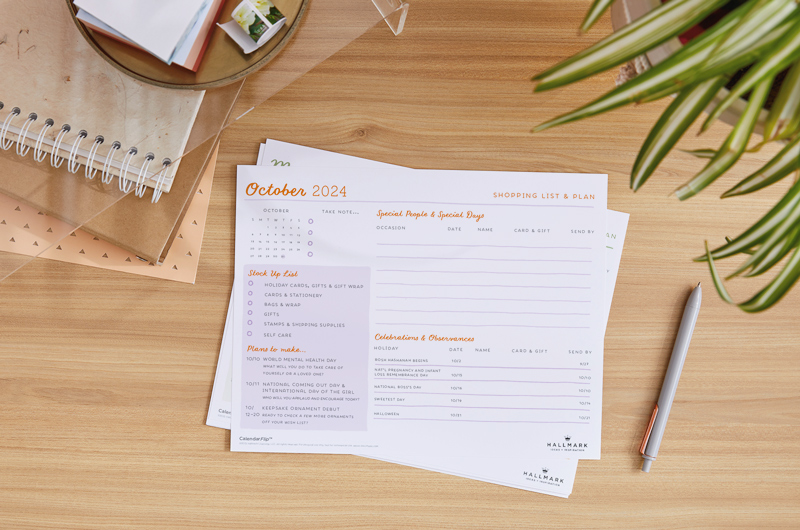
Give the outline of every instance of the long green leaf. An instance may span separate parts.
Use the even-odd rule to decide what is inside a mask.
[[[800,247],[794,251],[792,256],[780,273],[763,289],[749,300],[738,305],[738,307],[747,312],[759,312],[767,309],[780,300],[792,287],[800,277]],[[706,241],[706,256],[713,282],[718,293],[723,300],[731,304],[735,303],[725,287],[722,279],[717,271],[713,256],[708,250],[708,246]]]
[[[644,102],[654,101],[672,93],[684,86],[693,85],[716,76],[726,74],[732,75],[741,69],[761,59],[773,50],[776,42],[789,30],[798,13],[797,3],[793,0],[774,0],[751,13],[750,3],[742,5],[727,16],[736,15],[739,19],[735,25],[726,31],[726,35],[715,44],[713,49],[707,51],[706,59],[699,65],[676,75],[669,84],[642,97],[639,101]],[[719,23],[711,29],[716,29]]]
[[[709,115],[703,126],[704,130],[730,106],[749,91],[767,79],[771,80],[780,72],[800,57],[800,17],[776,44],[771,54],[765,57],[753,66],[736,84],[729,93],[715,108]]]
[[[673,0],[660,6],[596,44],[534,77],[539,82],[535,91],[543,91],[562,86],[606,70],[629,60],[683,32],[729,1],[727,0]]]
[[[751,255],[754,253],[754,250],[742,250],[741,252],[746,254]],[[727,243],[732,243],[733,240],[730,238],[726,236],[725,239]]]
[[[736,163],[746,149],[749,139],[753,132],[763,105],[769,93],[772,82],[772,77],[760,83],[753,91],[745,110],[723,145],[712,159],[701,172],[675,192],[679,200],[685,200],[693,196],[711,183]]]
[[[771,160],[761,168],[741,181],[731,189],[722,194],[723,198],[747,194],[758,190],[768,186],[784,178],[789,175],[795,170],[800,169],[800,135],[788,144]]]
[[[685,153],[689,154],[697,158],[706,159],[712,159],[717,154],[717,150],[706,148],[708,149],[686,150],[680,150]]]
[[[697,76],[696,71],[707,61],[712,51],[731,29],[737,26],[748,12],[746,4],[731,12],[719,22],[662,62],[631,80],[607,93],[591,103],[534,127],[533,132],[538,132],[559,125],[593,116],[634,102],[649,101],[667,96],[678,91],[687,86],[698,84],[715,76]],[[767,31],[773,24],[763,24],[757,27],[749,23],[745,29],[749,30],[741,42],[730,43],[737,48],[732,50],[726,49],[723,53],[738,56],[746,56],[747,60],[742,66],[750,63],[768,51],[774,43],[788,28],[789,24],[785,23],[777,29]],[[735,71],[742,67],[737,64],[722,64]],[[714,71],[723,70],[716,62],[712,65]],[[690,82],[683,81],[693,77],[699,78]],[[750,48],[739,49],[750,44]],[[788,0],[794,6],[794,0]]]
[[[740,308],[747,312],[758,312],[769,308],[781,299],[792,287],[800,277],[800,248],[797,248],[790,259],[778,275],[761,291],[749,300],[743,303],[739,304]]]
[[[769,253],[764,256],[760,262],[753,264],[752,269],[744,276],[751,277],[761,275],[783,259],[793,248],[797,247],[800,236],[800,225],[798,225],[777,245],[772,248]]]
[[[753,19],[753,11],[761,11],[754,16],[763,15],[765,8],[770,7],[780,2],[782,0],[755,0],[743,2],[746,6],[747,12],[744,19],[737,24],[726,36],[723,40],[718,43],[716,48],[712,52],[712,57],[718,55],[721,50],[730,42],[735,41],[741,38],[741,27],[746,24],[748,20]]]
[[[712,251],[713,259],[720,259],[740,253],[747,253],[755,246],[767,238],[789,215],[793,211],[800,208],[800,180],[790,188],[784,196],[770,211],[744,232],[728,243]],[[694,259],[696,261],[705,261],[705,255]]]
[[[638,154],[632,170],[630,186],[635,191],[639,189],[652,174],[660,163],[699,115],[708,105],[720,89],[726,84],[727,78],[721,76],[684,89],[667,108],[649,134]]]
[[[782,240],[800,223],[800,206],[788,212],[788,214],[774,229],[752,255],[748,257],[745,261],[733,274],[739,274],[763,260],[775,246],[779,245]]]
[[[714,260],[709,251],[708,242],[705,241],[706,256],[714,285],[720,297],[725,301],[731,304],[735,303],[727,291],[721,278],[717,270]]]
[[[655,91],[663,91],[665,87],[669,87],[673,93],[679,89],[674,80],[698,67],[706,60],[717,42],[724,38],[725,34],[739,22],[747,11],[744,5],[730,13],[721,21],[662,62],[590,103],[582,107],[548,121],[534,128],[535,133],[554,126],[599,114],[634,102]]]
[[[594,24],[605,12],[615,0],[595,0],[586,15],[581,27],[581,31],[584,32],[588,31]]]
[[[765,143],[774,140],[781,140],[794,134],[800,127],[800,61],[796,61],[788,72],[782,83],[781,88],[770,110],[765,124],[763,136]]]

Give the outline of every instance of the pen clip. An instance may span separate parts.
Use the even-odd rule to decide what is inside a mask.
[[[639,450],[640,454],[645,455],[646,445],[649,439],[652,429],[655,420],[657,415],[658,409],[658,405],[656,404],[650,419],[649,424],[646,430]]]

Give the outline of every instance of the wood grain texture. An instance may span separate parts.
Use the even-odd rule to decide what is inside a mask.
[[[628,172],[640,144],[666,102],[630,108],[535,135],[528,133],[533,125],[588,100],[613,86],[614,71],[551,93],[531,95],[530,75],[577,51],[611,30],[607,16],[588,37],[576,33],[588,0],[503,0],[479,6],[454,0],[414,0],[404,34],[397,38],[380,24],[227,130],[223,136],[197,283],[193,286],[46,261],[32,262],[0,285],[0,527],[13,529],[232,528],[328,529],[597,528],[800,528],[800,288],[769,312],[749,316],[723,303],[708,289],[659,457],[650,475],[639,472],[638,444],[659,391],[684,302],[692,285],[710,280],[705,266],[691,262],[706,238],[714,245],[746,228],[775,202],[783,190],[768,190],[745,198],[720,200],[719,193],[762,163],[770,153],[750,155],[723,180],[684,204],[668,195],[703,164],[681,153],[674,153],[636,196],[628,188]],[[606,340],[602,460],[580,462],[573,496],[566,500],[350,456],[230,454],[228,432],[204,426],[233,272],[235,165],[255,163],[258,143],[267,137],[418,168],[608,172],[610,207],[632,214]],[[719,124],[700,139],[689,133],[680,146],[689,149],[719,145],[729,129]],[[740,300],[761,285],[759,280],[733,282],[732,289]]]

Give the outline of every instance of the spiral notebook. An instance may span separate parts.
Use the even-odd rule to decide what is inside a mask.
[[[183,158],[175,178],[175,183],[170,193],[164,194],[158,204],[154,206],[148,200],[140,200],[130,193],[116,204],[84,223],[81,228],[86,231],[152,262],[160,263],[164,261],[172,243],[178,235],[178,228],[197,189],[201,175],[209,162],[222,125],[227,121],[244,83],[243,79],[233,84],[207,91],[191,133],[189,142],[198,145]]]
[[[28,0],[19,3],[3,0],[0,22],[0,68],[4,73],[0,93],[0,146],[7,151],[14,147],[17,154],[31,156],[39,164],[65,165],[70,172],[100,179],[107,184],[116,178],[122,192],[133,191],[142,198],[147,187],[154,188],[151,201],[156,203],[162,191],[169,191],[203,97],[203,92],[172,90],[146,85],[124,75],[107,62],[84,40],[73,21],[66,1]]]
[[[208,163],[220,129],[227,120],[244,82],[240,82],[207,91],[193,126],[189,140],[198,146],[184,156],[175,176],[172,191],[163,194],[155,206],[150,200],[140,200],[133,192],[123,196],[114,185],[99,184],[97,177],[93,180],[86,179],[83,170],[72,176],[64,163],[57,169],[47,162],[37,163],[30,154],[24,157],[0,151],[0,192],[39,211],[109,242],[151,262],[158,263],[163,262],[172,243],[178,235],[178,227],[198,186],[201,174]],[[110,207],[109,188],[121,197]]]

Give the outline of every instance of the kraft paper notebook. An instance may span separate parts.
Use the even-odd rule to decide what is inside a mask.
[[[173,90],[151,86],[128,77],[107,62],[83,39],[65,1],[30,0],[23,3],[0,0],[4,15],[0,21],[0,40],[6,35],[0,50],[0,65],[5,73],[0,93],[0,192],[67,223],[108,241],[152,262],[163,261],[211,152],[241,88],[242,82],[211,91]],[[19,263],[3,258],[1,277],[19,267]],[[45,13],[47,24],[35,23]]]

